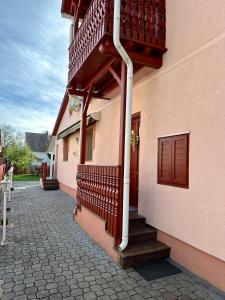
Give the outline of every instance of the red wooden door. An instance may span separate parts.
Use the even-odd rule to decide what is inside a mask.
[[[130,170],[130,206],[137,208],[138,206],[138,191],[139,171],[139,143],[137,143],[137,144],[133,146],[131,144],[131,151]],[[131,129],[132,135],[134,135],[137,137],[139,137],[140,117],[140,113],[139,113],[132,115],[132,120]]]

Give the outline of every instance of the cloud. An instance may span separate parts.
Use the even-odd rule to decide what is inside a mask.
[[[47,1],[42,0],[33,2],[33,1],[20,0],[20,1],[9,0],[1,3],[0,22],[0,123],[6,122],[22,130],[37,131],[50,130],[53,128],[55,119],[66,88],[67,78],[68,54],[67,50],[68,46],[69,26],[67,21],[61,18],[60,11],[61,0]]]
[[[5,104],[0,107],[0,115],[5,117],[5,121],[10,120],[9,124],[13,126],[13,127],[22,131],[41,132],[48,130],[50,132],[52,131],[54,122],[55,120],[55,115],[51,114],[51,111],[46,111],[44,110],[41,112],[34,107],[28,105],[24,111],[24,106],[17,106],[13,104],[9,103],[6,102]]]

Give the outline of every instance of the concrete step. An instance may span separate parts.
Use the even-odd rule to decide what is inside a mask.
[[[136,212],[130,212],[129,215],[129,229],[131,230],[133,228],[141,227],[145,226],[145,217],[144,217],[140,215]]]
[[[127,268],[141,265],[148,261],[152,262],[167,258],[169,257],[170,253],[170,248],[161,242],[155,241],[147,242],[149,241],[145,241],[141,242],[137,242],[136,244],[127,245],[129,246],[122,252],[119,251],[120,257],[120,264],[123,268]]]
[[[51,186],[43,186],[43,189],[46,190],[58,190],[59,188],[59,186],[53,185]]]
[[[120,264],[123,268],[127,268],[141,265],[148,261],[152,262],[167,258],[169,257],[170,253],[170,248],[166,245],[158,241],[157,240],[157,230],[150,226],[145,224],[145,218],[136,212],[130,212],[129,217],[129,240],[127,248],[122,252],[118,251],[120,258]]]
[[[157,237],[157,231],[155,228],[148,226],[144,224],[143,226],[131,227],[129,231],[129,245],[139,242],[144,241],[156,241]]]
[[[58,180],[56,179],[48,179],[41,181],[45,184],[59,184]]]
[[[47,179],[43,181],[42,182],[44,191],[45,190],[55,190],[59,189],[59,183],[57,179]]]

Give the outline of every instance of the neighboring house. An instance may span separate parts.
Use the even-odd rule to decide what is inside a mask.
[[[47,149],[49,142],[49,138],[48,132],[44,133],[39,133],[25,132],[25,143],[30,147],[33,154],[34,154],[35,158],[34,162],[32,164],[33,167],[37,167],[40,168],[42,163],[42,162],[46,162],[49,164],[50,162],[49,157],[47,153]]]
[[[171,258],[225,291],[225,154],[224,126],[225,122],[225,37],[224,33],[225,23],[224,1],[182,1],[145,0],[134,6],[134,1],[123,2],[120,33],[122,42],[134,64],[134,74],[131,132],[128,132],[126,141],[130,141],[131,165],[125,161],[126,170],[130,168],[130,218],[129,245],[122,253],[116,249],[122,239],[122,226],[127,227],[122,212],[128,212],[122,204],[124,183],[123,178],[125,131],[126,69],[113,45],[112,33],[113,27],[113,1],[109,0],[86,2],[82,7],[82,1],[63,0],[61,13],[72,21],[71,30],[75,34],[71,38],[68,89],[65,94],[53,132],[56,137],[55,170],[61,189],[75,196],[78,203],[75,219],[114,259],[125,267],[169,256],[169,245]],[[84,99],[81,110],[71,110],[71,104],[74,100],[71,96]],[[101,112],[101,117],[97,120],[91,120],[91,113]],[[166,46],[165,43],[165,7],[167,20],[166,27]],[[129,186],[129,181],[125,180],[125,186]],[[87,11],[87,3],[92,7]]]

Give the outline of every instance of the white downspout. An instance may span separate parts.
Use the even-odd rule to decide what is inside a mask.
[[[131,122],[132,100],[133,71],[133,64],[130,58],[120,42],[120,4],[121,0],[114,0],[114,13],[113,36],[113,42],[117,50],[127,66],[127,74],[126,97],[126,109],[125,132],[125,140],[124,163],[124,175],[123,198],[123,207],[122,230],[122,242],[118,247],[121,252],[127,247],[128,243],[129,219],[129,204],[130,182],[130,142]]]

